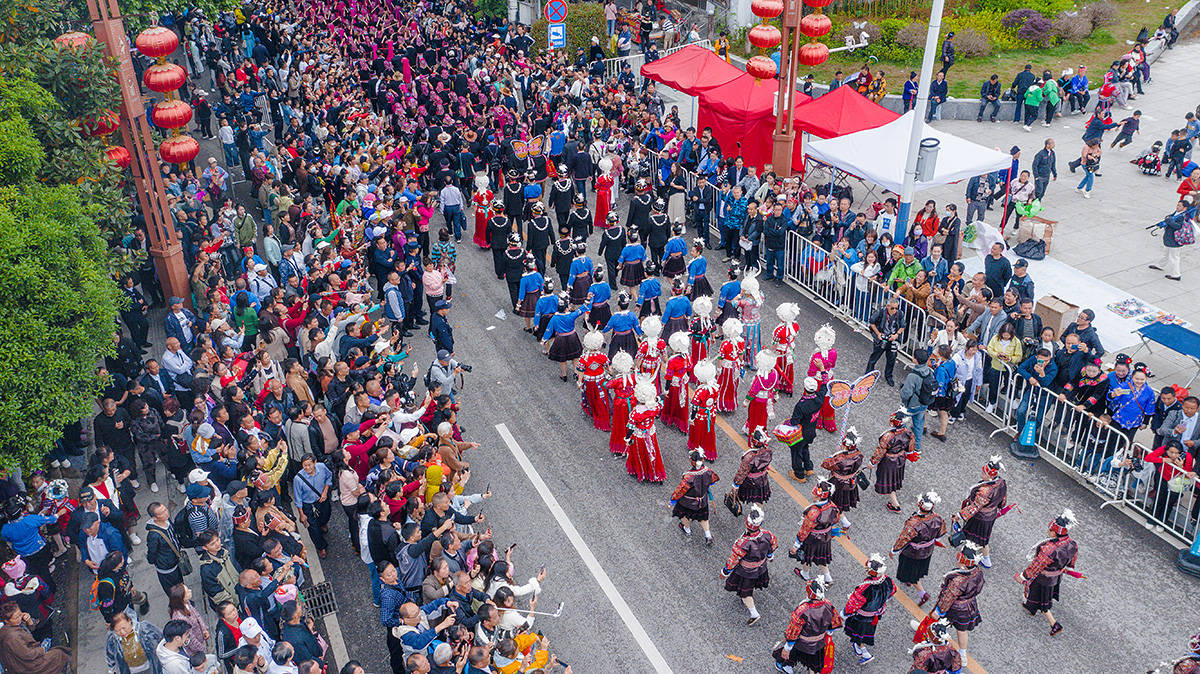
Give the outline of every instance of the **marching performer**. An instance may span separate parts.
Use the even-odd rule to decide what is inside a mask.
[[[640,380],[644,378],[650,380],[655,386],[657,390],[661,391],[661,384],[659,378],[660,367],[667,347],[666,341],[659,337],[662,331],[662,324],[657,316],[646,316],[641,323],[641,329],[644,339],[638,346],[635,356],[635,372]]]
[[[489,178],[485,175],[481,174],[475,176],[474,180],[476,188],[475,192],[472,196],[472,200],[475,206],[474,220],[475,224],[473,242],[482,249],[487,249],[489,245],[488,232],[488,222],[494,213],[492,206],[495,196],[489,186]]]
[[[667,278],[672,279],[683,276],[686,270],[686,262],[685,257],[688,251],[688,246],[683,237],[685,229],[682,221],[677,221],[671,226],[672,236],[666,243],[661,261],[662,267],[662,275]]]
[[[774,370],[775,358],[773,354],[765,349],[756,354],[755,360],[757,367],[755,376],[752,380],[744,403],[748,408],[746,424],[742,431],[751,434],[756,430],[765,429],[769,419],[774,417],[774,401],[776,388],[779,378],[778,372]]]
[[[777,670],[786,674],[792,674],[797,666],[814,674],[820,674],[832,666],[833,653],[831,636],[834,631],[843,626],[842,616],[825,597],[826,584],[820,579],[814,579],[806,582],[805,588],[807,597],[791,614],[784,636],[784,640],[773,652]]]
[[[807,580],[817,577],[822,577],[827,585],[833,582],[829,569],[829,565],[832,559],[832,530],[841,516],[839,508],[830,499],[834,489],[833,483],[825,479],[819,479],[811,492],[815,501],[804,510],[800,529],[792,546],[789,556],[799,561],[803,568],[797,567],[793,569],[795,574]],[[813,567],[817,567],[819,573],[809,575]]]
[[[519,283],[516,305],[513,312],[524,319],[525,323],[524,331],[530,333],[534,332],[533,319],[537,304],[541,297],[545,284],[544,276],[537,270],[534,260],[527,257],[525,264],[525,271]]]
[[[923,606],[930,597],[921,582],[928,572],[933,549],[937,542],[946,532],[946,524],[941,516],[934,512],[935,506],[942,501],[935,491],[929,491],[920,495],[917,500],[918,509],[905,521],[902,531],[893,546],[890,558],[899,553],[899,560],[896,571],[896,580],[919,591],[917,606]]]
[[[533,261],[521,244],[520,236],[514,232],[508,236],[508,247],[503,250],[504,276],[509,294],[511,307],[516,307],[518,303],[518,293],[526,262]]]
[[[746,347],[745,358],[745,368],[751,368],[755,366],[754,357],[762,348],[761,335],[761,310],[764,300],[759,288],[759,284],[756,273],[748,273],[741,283],[741,292],[736,301],[738,316],[743,325],[745,343]]]
[[[584,305],[592,282],[593,262],[587,254],[585,241],[577,240],[574,246],[574,257],[569,268],[569,276],[571,280],[570,293],[570,301],[573,306]]]
[[[1077,559],[1078,545],[1069,535],[1069,531],[1077,522],[1071,509],[1064,509],[1061,514],[1049,523],[1049,538],[1039,543],[1032,548],[1027,558],[1030,562],[1024,571],[1016,574],[1015,579],[1025,586],[1023,607],[1033,616],[1042,611],[1050,624],[1050,634],[1055,635],[1062,631],[1062,625],[1056,621],[1051,611],[1053,601],[1059,599],[1059,591],[1062,575],[1074,567]]]
[[[723,323],[721,328],[724,339],[720,347],[718,357],[720,362],[718,406],[718,411],[725,412],[733,412],[736,408],[736,401],[742,374],[742,363],[745,346],[741,322],[735,318],[729,318]]]
[[[930,674],[959,674],[962,668],[962,657],[954,644],[950,643],[949,636],[950,624],[944,620],[939,620],[928,625],[926,639],[920,643],[916,644],[910,651],[913,657],[912,670],[916,672],[926,672]]]
[[[574,190],[574,185],[565,164],[559,164],[555,171],[556,175],[548,191],[548,200],[555,213],[557,228],[568,227],[568,219],[573,200]]]
[[[531,217],[527,224],[526,245],[532,257],[539,272],[545,273],[547,262],[547,253],[553,242],[553,227],[548,216],[544,214],[545,206],[539,200],[531,205]]]
[[[684,282],[680,279],[675,279],[672,286],[672,297],[663,305],[662,319],[664,323],[664,336],[668,339],[677,332],[687,333],[692,312],[691,302],[684,292]]]
[[[614,212],[610,212],[607,217],[606,225],[601,234],[598,255],[602,257],[605,263],[610,289],[616,291],[620,282],[619,259],[626,245],[627,239],[625,229],[620,223],[618,215]]]
[[[579,378],[578,384],[582,393],[581,398],[583,412],[591,418],[596,429],[607,432],[611,430],[612,413],[606,391],[602,387],[609,358],[603,351],[603,334],[592,329],[586,333],[582,339],[584,352],[578,362]]]
[[[621,292],[618,296],[618,311],[610,317],[602,328],[602,332],[612,332],[608,352],[610,358],[614,357],[618,352],[623,351],[632,356],[638,352],[638,337],[642,332],[636,316],[630,308],[631,300],[627,292]]]
[[[596,164],[601,174],[595,179],[596,201],[594,220],[595,227],[600,228],[608,226],[609,222],[610,209],[613,205],[612,196],[612,190],[615,180],[611,174],[613,166],[612,158],[602,157]]]
[[[609,302],[611,295],[611,290],[609,286],[604,280],[604,271],[603,267],[596,267],[592,274],[593,282],[589,288],[586,303],[587,309],[586,322],[594,328],[603,330],[612,314]]]
[[[692,245],[694,255],[687,265],[687,290],[689,298],[694,302],[701,297],[713,295],[713,289],[706,276],[707,266],[707,261],[703,254],[704,246],[703,238],[693,238]]]
[[[847,429],[838,450],[822,462],[822,468],[830,472],[830,478],[836,488],[831,498],[839,509],[841,515],[839,523],[844,534],[849,532],[851,524],[846,516],[847,512],[857,506],[859,499],[858,475],[861,471],[864,458],[857,446],[859,436],[853,426]]]
[[[691,340],[691,357],[693,362],[697,363],[708,358],[709,342],[716,328],[711,316],[712,310],[712,299],[707,296],[700,296],[693,299],[692,304],[692,317],[689,323],[689,333]]]
[[[766,434],[760,430],[751,435],[740,460],[739,467],[734,477],[730,492],[736,495],[738,501],[756,504],[765,509],[765,503],[769,500],[771,493],[768,471],[773,455],[773,450],[769,447]]]
[[[736,318],[738,314],[736,301],[741,292],[741,282],[739,278],[740,267],[738,261],[732,261],[727,273],[729,279],[721,287],[717,296],[717,307],[718,311],[717,322],[723,325],[729,318]]]
[[[645,276],[644,265],[646,258],[646,250],[639,240],[638,232],[630,225],[626,234],[626,243],[618,258],[617,264],[620,271],[619,283],[626,287],[631,295],[635,293]]]
[[[632,372],[634,363],[632,355],[625,351],[618,351],[611,359],[614,376],[605,383],[605,387],[612,392],[612,408],[610,439],[610,450],[615,457],[624,456],[627,451],[625,436],[628,427],[629,415],[635,405],[634,401],[636,380]]]
[[[550,320],[557,312],[559,308],[559,298],[554,292],[554,286],[553,279],[544,279],[542,291],[534,306],[534,312],[532,318],[533,334],[540,341]]]
[[[898,513],[902,510],[895,492],[902,488],[906,463],[919,457],[915,445],[915,438],[911,430],[903,425],[903,410],[892,413],[889,422],[891,427],[880,436],[870,460],[871,465],[877,466],[876,472],[875,489],[876,493],[887,496],[886,509]]]
[[[754,589],[766,589],[769,584],[769,573],[767,562],[772,559],[778,544],[776,537],[770,531],[761,528],[764,517],[764,510],[757,505],[751,505],[745,519],[746,532],[734,542],[731,553],[721,573],[725,581],[725,590],[736,593],[749,612],[747,626],[754,625],[760,618],[753,597]]]
[[[628,429],[626,433],[627,454],[626,469],[629,474],[637,477],[639,481],[662,482],[665,478],[665,471],[657,440],[655,421],[662,409],[654,383],[647,379],[639,378],[634,391],[638,403],[629,414]]]
[[[832,378],[832,373],[837,361],[837,352],[833,347],[836,337],[836,333],[828,324],[824,324],[814,335],[814,341],[816,348],[810,359],[808,371],[808,376],[816,378],[821,385],[828,386]],[[829,400],[827,388],[819,416],[818,426],[831,433],[837,430],[835,411]]]
[[[965,655],[969,632],[982,623],[977,604],[977,598],[983,589],[985,581],[983,571],[978,565],[979,560],[982,555],[980,547],[967,540],[959,552],[957,567],[944,575],[935,607],[925,622],[935,622],[944,617],[956,631],[958,648],[960,657]]]
[[[639,316],[644,318],[651,315],[662,316],[662,310],[660,304],[660,299],[662,288],[660,281],[657,277],[657,268],[653,260],[647,260],[645,267],[645,276],[638,287],[636,301],[639,307]]]
[[[688,429],[689,382],[693,363],[690,360],[690,341],[686,333],[677,332],[667,339],[673,354],[667,361],[664,373],[666,390],[666,400],[662,416],[665,424],[686,433]]]
[[[547,352],[550,360],[560,363],[560,380],[567,381],[568,364],[574,369],[576,360],[582,352],[582,345],[576,330],[576,322],[583,312],[583,307],[578,308],[573,311],[568,311],[570,300],[567,292],[560,292],[558,311],[550,320],[543,335],[543,344],[551,343]]]
[[[810,447],[815,435],[818,412],[822,404],[822,394],[818,381],[812,377],[805,377],[803,384],[803,393],[794,406],[786,425],[798,430],[798,434],[794,434],[785,440],[781,438],[789,447],[792,468],[789,474],[791,478],[801,483],[806,483],[808,475],[814,474],[814,466],[810,453]]]
[[[998,456],[992,455],[982,468],[983,479],[971,488],[968,498],[963,500],[961,510],[954,515],[954,520],[961,525],[965,539],[978,545],[982,550],[979,563],[983,568],[991,568],[989,541],[994,524],[1007,502],[1007,486],[1005,480],[998,475],[1004,467]]]
[[[701,451],[706,461],[715,461],[717,457],[715,442],[715,423],[718,388],[716,381],[716,368],[710,361],[702,360],[695,364],[693,371],[697,384],[690,401],[688,436],[687,446],[690,450]]]
[[[781,303],[775,311],[780,322],[773,332],[773,346],[776,356],[775,369],[779,374],[779,392],[791,396],[794,390],[794,357],[793,353],[799,326],[794,320],[799,314],[799,306],[793,303]],[[810,377],[812,368],[810,364]]]
[[[895,592],[895,586],[892,579],[886,575],[886,564],[884,558],[877,554],[872,554],[865,564],[866,579],[859,584],[849,596],[842,613],[845,618],[845,630],[859,659],[860,666],[867,663],[874,658],[867,648],[874,645],[877,626],[880,619],[885,614],[887,602]]]
[[[502,200],[496,199],[492,203],[486,219],[486,227],[488,246],[491,250],[493,261],[494,272],[498,280],[503,280],[505,268],[504,259],[505,246],[509,236],[514,233],[509,219],[504,210],[505,206]]]
[[[680,519],[678,527],[687,536],[691,535],[690,522],[698,522],[703,530],[706,546],[712,546],[713,540],[709,525],[709,492],[711,485],[720,480],[719,476],[710,468],[706,466],[701,452],[694,450],[690,452],[691,468],[685,473],[671,496],[672,516]]]
[[[1200,673],[1200,632],[1192,636],[1189,641],[1189,654],[1176,660],[1172,664],[1171,674],[1196,674]]]

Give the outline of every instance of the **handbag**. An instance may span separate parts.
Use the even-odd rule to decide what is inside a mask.
[[[960,524],[955,523],[949,536],[948,540],[951,547],[957,547],[963,543],[965,536]]]
[[[735,492],[731,491],[726,493],[723,500],[725,506],[731,513],[734,517],[741,517],[743,513],[741,502],[737,498]]]
[[[860,489],[867,489],[870,485],[869,479],[864,472],[859,472],[855,478],[857,485]]]
[[[188,576],[192,574],[193,570],[192,564],[186,550],[182,550],[176,545],[159,529],[153,529],[153,533],[159,534],[177,556],[178,560],[178,568],[182,576]]]

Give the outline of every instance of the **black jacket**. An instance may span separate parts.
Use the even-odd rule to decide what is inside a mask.
[[[616,226],[604,230],[601,236],[599,249],[597,253],[605,258],[606,261],[615,264],[624,248],[627,243],[624,227]]]
[[[994,97],[994,100],[999,101],[1001,94],[1001,88],[999,80],[993,82],[989,79],[984,81],[980,90],[980,100],[983,101],[989,100],[989,97]]]
[[[435,312],[430,318],[430,335],[435,344],[435,348],[439,350],[444,349],[452,353],[454,352],[454,343],[452,329],[445,317]]]
[[[1044,148],[1035,154],[1031,168],[1032,174],[1036,177],[1057,177],[1056,160],[1056,155],[1054,151]]]
[[[176,552],[180,547],[169,520],[165,530],[152,522],[147,524],[146,549],[147,562],[159,571],[167,573],[172,572],[179,562],[179,556]]]

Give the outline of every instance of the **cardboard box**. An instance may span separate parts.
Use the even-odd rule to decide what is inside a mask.
[[[1049,255],[1053,238],[1055,222],[1037,218],[1028,217],[1022,218],[1018,229],[1017,244],[1030,239],[1044,241],[1046,248],[1046,254]]]
[[[1078,306],[1052,295],[1047,295],[1037,300],[1034,313],[1042,319],[1043,326],[1054,328],[1056,336],[1060,337],[1067,326],[1076,320],[1081,310]]]

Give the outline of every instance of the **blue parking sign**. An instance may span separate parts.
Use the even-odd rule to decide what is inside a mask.
[[[562,49],[566,47],[565,23],[550,23],[548,26],[548,41],[550,49]]]

